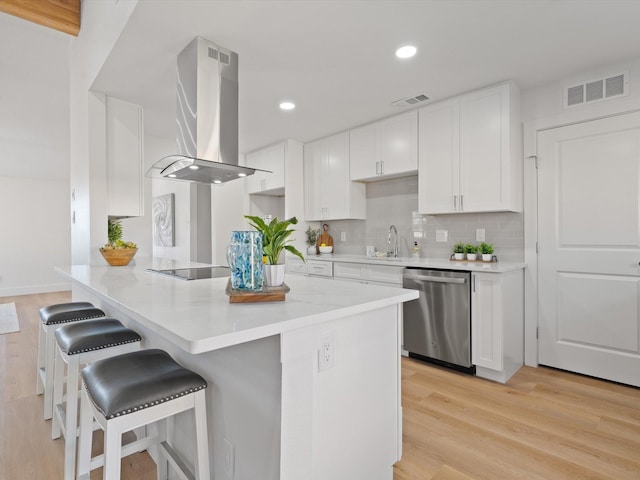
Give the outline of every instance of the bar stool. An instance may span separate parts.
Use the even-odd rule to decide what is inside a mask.
[[[68,303],[50,305],[40,309],[41,327],[39,331],[37,362],[37,377],[36,394],[44,394],[44,420],[52,419],[53,376],[55,352],[55,331],[63,324],[101,317],[106,313],[89,302],[72,302]]]
[[[105,480],[120,480],[120,455],[125,456],[155,443],[159,444],[158,478],[167,478],[167,463],[178,470],[182,478],[195,478],[167,441],[166,418],[193,408],[195,416],[196,442],[196,479],[206,480],[210,479],[205,396],[206,381],[199,375],[181,366],[162,350],[151,349],[125,354],[95,362],[81,370],[84,387],[81,399],[80,426],[78,457],[78,479],[88,479],[91,469],[104,465],[103,476]],[[158,435],[133,442],[121,450],[122,433],[160,420],[165,420],[159,424]],[[93,417],[104,431],[104,458],[91,458]]]
[[[111,318],[101,318],[64,325],[55,331],[55,337],[58,345],[54,372],[52,438],[57,439],[63,433],[65,440],[65,451],[64,474],[65,480],[73,480],[75,473],[78,395],[78,380],[81,366],[106,358],[139,350],[141,338],[138,333],[124,326],[119,320]],[[67,367],[67,384],[66,401],[62,399],[65,380],[65,363]]]

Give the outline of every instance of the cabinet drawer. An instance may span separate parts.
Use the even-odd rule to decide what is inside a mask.
[[[388,283],[402,285],[402,273],[404,267],[396,266],[374,265],[367,265],[367,279],[371,281]]]
[[[307,274],[307,264],[301,260],[297,259],[287,258],[286,263],[286,269],[287,273],[300,274]]]
[[[337,278],[343,278],[364,280],[366,276],[366,265],[361,264],[349,263],[334,262],[334,276]]]
[[[307,271],[309,275],[315,275],[333,277],[333,262],[329,262],[313,260],[307,260]]]

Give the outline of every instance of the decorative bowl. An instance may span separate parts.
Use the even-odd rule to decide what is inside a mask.
[[[320,246],[319,249],[320,253],[329,254],[327,253],[332,253],[333,249],[333,246]]]
[[[108,249],[100,248],[100,252],[109,265],[114,266],[124,266],[128,265],[135,255],[138,249],[136,248],[118,248]]]

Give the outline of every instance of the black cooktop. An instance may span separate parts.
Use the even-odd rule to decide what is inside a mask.
[[[205,279],[225,277],[230,277],[230,271],[229,267],[221,266],[213,266],[211,267],[181,268],[179,269],[164,269],[160,270],[150,269],[145,270],[148,272],[157,273],[169,276],[183,280],[190,280]]]

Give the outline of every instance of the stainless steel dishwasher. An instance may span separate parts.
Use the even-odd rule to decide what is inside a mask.
[[[404,303],[403,309],[404,349],[409,352],[409,356],[470,373],[475,373],[475,367],[471,362],[471,321],[470,288],[471,274],[467,272],[407,267],[403,272],[403,287],[420,291],[420,298]]]

